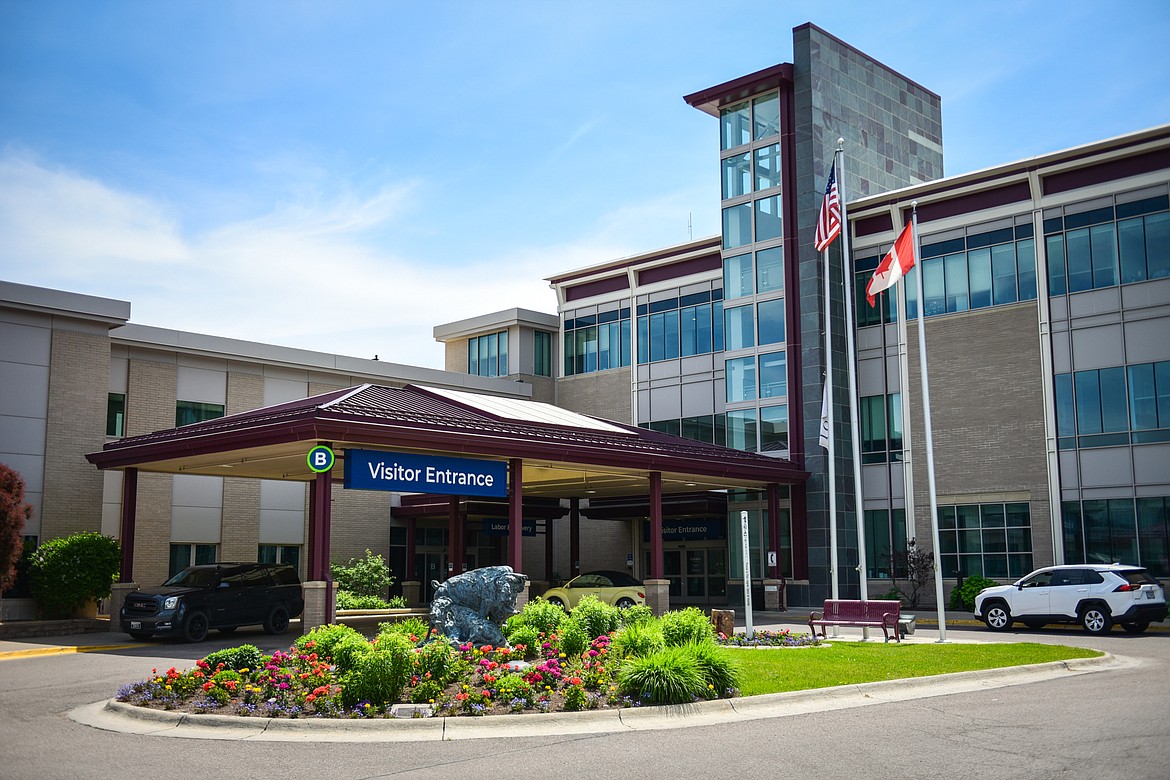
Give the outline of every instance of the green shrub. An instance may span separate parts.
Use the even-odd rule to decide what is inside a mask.
[[[664,640],[667,647],[675,647],[694,643],[713,642],[715,637],[714,629],[707,615],[700,609],[696,607],[689,607],[683,610],[666,612],[660,619],[660,623]]]
[[[630,658],[622,664],[617,677],[618,687],[621,692],[649,704],[679,704],[692,702],[705,696],[708,690],[706,681],[691,651],[684,647],[670,647],[648,656]]]
[[[707,697],[714,698],[726,695],[728,691],[739,688],[740,674],[739,668],[728,652],[713,643],[702,643],[683,646],[685,650],[691,654],[707,685]]]
[[[434,703],[439,700],[443,693],[446,686],[433,679],[423,679],[411,688],[409,694],[410,702],[418,704]]]
[[[580,621],[570,618],[562,623],[559,634],[561,651],[569,658],[575,658],[581,655],[588,647],[591,637],[587,636],[587,632]]]
[[[654,621],[655,617],[651,608],[644,604],[636,604],[632,606],[620,611],[620,620],[622,626],[626,626]]]
[[[331,659],[334,665],[339,671],[344,672],[354,669],[360,662],[363,657],[373,651],[375,647],[363,636],[355,632],[355,634],[346,636],[339,641],[332,649]]]
[[[525,625],[534,627],[539,633],[550,635],[555,632],[566,618],[566,614],[562,608],[547,601],[542,598],[537,598],[526,603],[519,615],[512,616],[508,622],[517,626]]]
[[[387,564],[381,555],[374,555],[368,548],[364,559],[352,558],[344,565],[334,563],[330,565],[330,571],[339,591],[346,591],[357,596],[371,596],[384,598],[389,587],[395,581]]]
[[[414,647],[409,640],[399,635],[388,635],[385,640],[357,657],[352,667],[342,675],[341,703],[346,707],[352,707],[366,700],[381,710],[388,704],[398,702],[411,676]]]
[[[416,644],[427,639],[430,632],[430,626],[428,622],[418,617],[413,617],[400,621],[379,623],[378,636],[391,633],[401,635],[406,637]]]
[[[431,677],[443,686],[453,681],[463,668],[463,662],[457,652],[448,644],[444,641],[434,641],[421,646],[417,656],[418,664],[415,673],[424,678],[429,673]]]
[[[621,610],[603,602],[593,595],[587,595],[581,599],[571,613],[570,619],[579,622],[590,640],[610,633],[618,628],[621,620],[620,616]]]
[[[509,644],[513,647],[524,646],[524,659],[530,659],[535,657],[540,648],[540,635],[535,627],[526,625],[522,625],[513,629],[511,633],[508,637]]]
[[[962,609],[968,611],[973,611],[975,606],[975,598],[982,589],[1000,584],[992,580],[975,574],[964,579],[961,585],[952,591],[950,602],[950,609]]]
[[[408,605],[404,596],[398,595],[388,597],[387,602],[387,607],[391,609],[406,609]]]
[[[228,648],[213,652],[207,655],[203,660],[209,670],[213,672],[222,664],[225,670],[254,670],[261,665],[263,654],[255,645],[246,644],[233,648]]]
[[[498,678],[494,685],[497,700],[504,704],[518,699],[523,701],[525,707],[531,705],[532,687],[520,674],[508,674]]]
[[[337,590],[335,607],[340,610],[378,610],[389,608],[387,603],[382,597],[357,594],[346,590]]]
[[[648,656],[665,648],[665,643],[659,621],[646,621],[627,625],[615,634],[611,646],[611,651],[617,654],[619,658]]]
[[[42,612],[51,617],[68,617],[88,603],[109,597],[120,568],[121,559],[120,544],[115,540],[94,531],[51,540],[40,545],[32,555],[31,580],[32,595]]]
[[[570,684],[564,691],[564,706],[566,711],[574,712],[584,710],[587,706],[588,699],[584,686],[579,684]]]
[[[356,637],[364,641],[364,636],[351,627],[341,624],[328,624],[312,629],[309,633],[297,638],[293,644],[294,649],[298,655],[307,655],[315,652],[319,658],[333,660],[335,647],[343,640],[350,637]]]

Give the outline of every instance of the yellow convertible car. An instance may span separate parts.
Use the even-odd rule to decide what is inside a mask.
[[[581,574],[561,586],[546,591],[543,596],[546,600],[567,610],[572,610],[583,597],[591,595],[606,603],[623,609],[638,604],[645,604],[644,584],[625,572],[603,570]]]

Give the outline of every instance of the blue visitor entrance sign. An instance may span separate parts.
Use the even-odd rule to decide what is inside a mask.
[[[507,464],[502,461],[491,461],[405,453],[358,450],[346,450],[344,462],[344,488],[355,489],[487,497],[507,497]]]

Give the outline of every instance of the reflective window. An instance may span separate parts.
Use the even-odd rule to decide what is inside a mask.
[[[784,351],[759,355],[759,392],[760,398],[778,398],[787,396],[787,370],[786,353]]]
[[[749,253],[723,259],[724,294],[726,299],[730,299],[752,295],[754,291],[753,280],[752,255]]]
[[[756,277],[757,291],[762,293],[784,290],[783,263],[783,250],[782,245],[755,252]]]
[[[759,199],[755,201],[755,217],[756,221],[755,234],[755,241],[763,241],[780,238],[782,234],[781,199],[779,195]]]
[[[725,361],[725,377],[726,399],[727,403],[756,400],[757,396],[756,359],[753,355],[749,357],[729,359]],[[750,413],[754,419],[754,410]]]
[[[760,407],[760,451],[765,452],[787,451],[789,449],[787,409],[787,405]]]
[[[902,460],[902,412],[899,392],[893,394],[861,397],[859,407],[859,422],[861,429],[861,451],[863,464],[881,463]]]
[[[1077,292],[1120,284],[1133,283],[1170,276],[1170,199],[1165,195],[1045,220],[1046,243],[1050,294],[1054,295]]]
[[[726,447],[753,452],[757,450],[757,418],[755,409],[731,411],[726,414]]]
[[[1036,299],[1034,242],[1029,224],[922,245],[923,284],[926,301],[926,317]],[[878,307],[869,307],[864,291],[881,257],[857,259],[858,327],[896,321],[894,290],[888,290],[878,295]],[[916,265],[905,277],[908,317],[917,317]]]
[[[176,427],[224,417],[225,407],[221,404],[214,404],[179,400],[176,405],[176,412],[175,423]]]
[[[506,376],[508,372],[508,331],[499,332],[470,338],[468,342],[468,374],[492,377]]]
[[[938,507],[940,546],[943,577],[970,576],[983,576],[1001,580],[1018,579],[1033,570],[1032,544],[1030,522],[1030,507],[1026,502],[1013,503],[995,503]]]
[[[760,302],[757,306],[759,339],[759,345],[780,343],[785,341],[785,315],[784,298]]]
[[[533,375],[542,376],[548,377],[552,375],[552,341],[553,337],[551,333],[537,330],[533,332],[534,349],[533,364]]]
[[[117,393],[109,393],[107,405],[106,435],[113,437],[120,437],[124,435],[125,403],[126,398],[125,394]]]
[[[755,163],[754,167],[755,189],[758,191],[780,186],[780,155],[779,144],[772,144],[755,150],[754,155]]]
[[[739,154],[722,160],[723,180],[722,196],[724,200],[748,194],[751,190],[751,176],[750,153]]]
[[[563,354],[564,372],[566,376],[595,372],[629,365],[631,361],[629,307],[598,313],[590,310],[577,316],[566,316],[564,324]],[[538,350],[542,351],[538,330],[534,342]],[[551,365],[551,338],[548,358]]]
[[[751,115],[750,104],[746,101],[721,110],[720,115],[721,143],[721,149],[729,149],[751,142]]]
[[[779,134],[779,105],[778,94],[774,93],[768,96],[756,98],[753,104],[754,109],[753,116],[753,135],[756,140]]]
[[[755,334],[753,316],[753,308],[750,304],[745,306],[724,308],[725,330],[724,328],[725,350],[735,350],[749,348],[755,346]]]
[[[752,239],[751,223],[752,207],[750,202],[725,208],[722,212],[723,228],[723,245],[724,249],[739,247],[751,243]]]

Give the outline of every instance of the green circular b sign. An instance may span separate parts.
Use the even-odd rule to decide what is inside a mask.
[[[331,470],[335,463],[335,455],[329,446],[319,445],[311,449],[308,454],[307,459],[308,466],[313,472],[318,473],[326,472]]]

